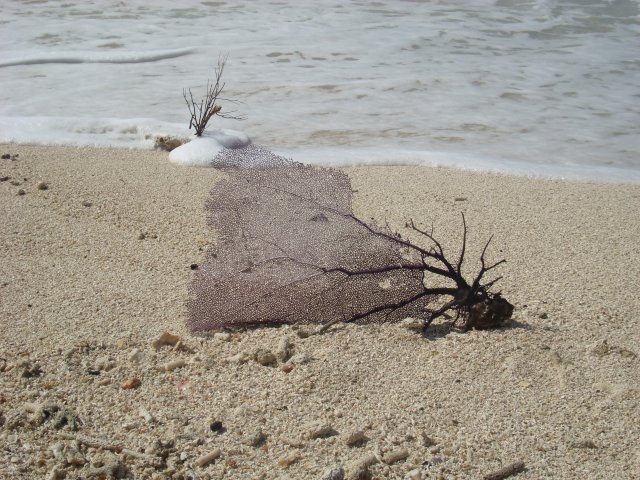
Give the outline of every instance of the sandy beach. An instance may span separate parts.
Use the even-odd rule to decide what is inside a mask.
[[[440,325],[425,336],[398,325],[337,325],[323,335],[308,335],[310,327],[281,327],[193,337],[185,327],[187,288],[196,265],[216,236],[205,224],[204,201],[223,174],[217,170],[170,165],[167,152],[110,149],[1,145],[0,152],[11,156],[0,161],[0,326],[0,478],[25,479],[135,478],[140,479],[338,479],[341,467],[346,479],[480,479],[518,461],[525,464],[517,479],[639,479],[640,465],[640,299],[640,186],[571,182],[422,167],[345,167],[353,185],[355,215],[401,229],[410,218],[430,226],[448,251],[458,252],[463,211],[469,225],[469,259],[477,260],[487,238],[494,235],[489,258],[506,258],[500,289],[516,309],[511,324],[496,331],[450,332]],[[266,366],[253,358],[259,349],[272,351],[277,360]],[[165,331],[181,338],[161,343]]]

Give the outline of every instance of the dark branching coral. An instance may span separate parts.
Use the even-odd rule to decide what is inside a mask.
[[[226,151],[215,160],[217,165],[235,165],[226,169],[228,176],[215,186],[206,205],[209,223],[217,235],[217,246],[206,253],[206,260],[195,273],[189,296],[189,326],[193,331],[279,324],[308,323],[395,321],[410,315],[426,317],[425,328],[436,318],[452,310],[465,328],[488,328],[498,325],[511,315],[512,307],[497,294],[489,294],[489,289],[498,279],[482,284],[485,274],[502,263],[485,264],[486,245],[481,257],[481,269],[472,282],[467,282],[460,273],[465,253],[467,230],[463,217],[464,230],[462,251],[457,262],[451,263],[444,255],[442,246],[432,235],[411,223],[412,230],[427,240],[431,246],[424,248],[402,238],[397,234],[367,224],[353,215],[351,207],[352,191],[348,176],[336,170],[316,168],[291,162],[254,145],[242,149]],[[451,282],[450,286],[428,287],[426,277],[429,273]],[[453,298],[437,308],[440,299],[446,296]]]
[[[236,114],[232,111],[229,112],[223,111],[222,106],[218,104],[218,100],[225,100],[236,104],[236,100],[221,97],[226,84],[222,82],[222,77],[226,63],[227,57],[221,57],[215,69],[215,81],[208,80],[205,95],[200,101],[196,101],[193,96],[191,89],[183,90],[183,96],[189,110],[190,118],[189,129],[194,128],[196,136],[201,136],[204,132],[209,122],[213,116],[218,116],[224,118],[241,120],[245,117]]]

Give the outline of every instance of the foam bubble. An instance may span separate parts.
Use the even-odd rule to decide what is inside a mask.
[[[214,166],[214,159],[225,149],[235,149],[247,146],[250,142],[249,136],[241,132],[230,130],[212,130],[214,131],[205,132],[202,136],[193,138],[191,141],[176,148],[169,153],[169,160],[173,163],[185,166],[207,167]]]

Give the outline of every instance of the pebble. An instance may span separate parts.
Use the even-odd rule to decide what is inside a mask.
[[[293,352],[293,346],[291,343],[289,336],[285,335],[280,340],[278,346],[275,353],[278,360],[282,362],[286,362],[291,356]]]
[[[66,478],[67,473],[65,470],[58,466],[54,466],[49,472],[47,475],[46,480],[61,480],[65,478]]]
[[[409,451],[405,448],[401,448],[394,450],[390,451],[384,454],[382,458],[383,462],[389,465],[405,460],[409,457]]]
[[[278,464],[282,467],[287,468],[293,464],[300,460],[301,456],[298,452],[291,452],[286,455],[282,457],[278,460]]]
[[[170,346],[174,346],[180,341],[180,337],[169,332],[165,330],[158,338],[152,342],[152,345],[155,350],[159,350],[162,347],[167,345]]]
[[[86,207],[90,207],[92,206],[92,202],[88,201],[89,200],[85,200],[83,201],[82,202],[82,206]]]
[[[254,447],[258,447],[262,445],[266,441],[267,437],[265,433],[259,429],[246,437],[241,441],[246,445]]]
[[[121,384],[121,388],[126,390],[130,389],[134,389],[138,388],[141,384],[142,383],[140,379],[135,377],[134,377],[127,380]]]
[[[39,181],[36,186],[38,190],[47,190],[49,187],[47,183],[43,181]]]
[[[370,453],[354,461],[347,465],[347,473],[346,480],[368,480],[369,476],[369,467],[377,463],[378,459],[374,453]]]
[[[326,470],[322,475],[321,480],[344,480],[345,476],[344,469],[340,466],[334,466],[336,467],[331,467]]]
[[[243,364],[247,362],[249,359],[249,355],[244,352],[240,352],[228,358],[228,362],[238,364]]]
[[[304,428],[303,437],[307,439],[312,439],[325,438],[329,436],[335,435],[336,432],[330,424],[318,421],[309,424]]]
[[[176,359],[165,364],[163,368],[166,372],[170,372],[183,367],[187,364],[186,363],[184,359]]]
[[[17,191],[17,195],[21,196],[26,194],[25,190],[24,189],[20,189]]]
[[[291,357],[287,362],[288,364],[295,365],[302,365],[311,362],[312,358],[308,355],[305,353],[299,353],[292,356]]]
[[[140,406],[138,412],[141,417],[143,417],[146,422],[151,423],[155,421],[155,419],[153,415],[146,409],[144,407]]]
[[[143,232],[139,232],[136,236],[136,239],[140,240],[144,240],[146,237],[146,236]]]
[[[231,340],[231,334],[228,332],[218,332],[213,335],[214,339],[218,341],[227,342]]]
[[[276,357],[269,349],[259,348],[253,352],[252,358],[258,363],[263,366],[271,366],[277,363]]]
[[[222,453],[220,449],[218,447],[212,451],[200,457],[194,462],[196,466],[200,467],[204,467],[213,462],[220,457]]]
[[[4,182],[8,180],[9,180],[10,177],[8,176],[1,176],[0,178],[0,182]]]
[[[142,359],[143,358],[143,354],[141,350],[137,348],[135,348],[129,353],[128,358],[129,362],[135,363],[139,363]]]
[[[422,332],[424,328],[424,322],[420,319],[415,318],[411,317],[407,317],[401,321],[399,325],[403,328],[414,331]]]
[[[347,446],[352,447],[358,444],[366,442],[366,436],[364,430],[356,430],[351,432],[346,433],[342,438],[342,442]]]

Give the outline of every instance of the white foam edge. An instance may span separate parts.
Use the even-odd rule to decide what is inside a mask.
[[[245,133],[237,131],[224,129],[222,130],[213,130],[205,132],[199,137],[195,136],[188,142],[172,150],[169,155],[169,162],[176,164],[186,166],[207,167],[211,167],[215,166],[214,161],[215,157],[225,148],[230,149],[242,148],[250,143],[250,139]]]

